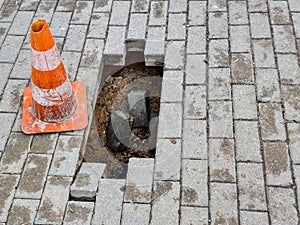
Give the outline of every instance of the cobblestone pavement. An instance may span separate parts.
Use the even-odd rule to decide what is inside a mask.
[[[131,1],[111,0],[0,0],[0,124],[0,224],[76,224],[115,225],[119,224],[198,225],[210,224],[217,225],[299,225],[300,172],[300,0],[168,0],[164,1],[136,0]],[[70,79],[86,82],[90,122],[104,65],[121,66],[125,64],[126,54],[144,52],[146,65],[164,64],[163,91],[159,122],[157,147],[155,159],[131,159],[126,180],[117,180],[101,178],[105,165],[84,163],[77,174],[89,130],[42,135],[25,135],[20,131],[21,111],[23,89],[30,84],[30,48],[28,31],[31,22],[38,18],[45,18],[49,23]]]

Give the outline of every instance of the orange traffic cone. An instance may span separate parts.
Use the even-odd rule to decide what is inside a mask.
[[[45,20],[37,20],[31,24],[30,32],[32,55],[32,70],[31,87],[25,88],[24,93],[23,105],[22,124],[22,129],[24,133],[36,133],[57,132],[81,129],[85,128],[87,125],[86,88],[84,84],[80,82],[70,82],[68,78],[54,41],[50,30]]]

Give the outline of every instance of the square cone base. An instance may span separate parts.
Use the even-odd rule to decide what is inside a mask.
[[[27,134],[58,132],[59,132],[83,129],[86,127],[88,123],[87,109],[86,100],[86,87],[84,83],[78,82],[71,82],[72,89],[76,100],[77,100],[77,107],[75,112],[65,121],[58,123],[52,123],[44,122],[38,119],[34,115],[32,105],[32,86],[25,88],[24,93],[23,103],[22,126],[22,131]]]

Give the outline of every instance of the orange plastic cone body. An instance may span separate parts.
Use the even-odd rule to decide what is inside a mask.
[[[22,123],[22,130],[26,133],[32,133],[55,132],[79,129],[84,128],[87,124],[87,117],[86,102],[85,98],[86,94],[85,85],[79,82],[70,83],[49,28],[45,20],[39,20],[31,24],[30,33],[32,53],[32,70],[31,87],[26,88],[24,92]]]

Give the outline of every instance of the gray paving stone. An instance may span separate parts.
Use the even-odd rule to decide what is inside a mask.
[[[271,38],[271,34],[269,22],[268,15],[267,13],[250,13],[249,15],[250,19],[250,23],[251,37],[254,38]]]
[[[300,125],[297,123],[289,123],[287,124],[289,143],[289,148],[292,161],[295,165],[296,163],[299,164],[300,162]],[[300,176],[299,177],[300,179]]]
[[[209,224],[208,219],[208,210],[207,208],[191,207],[182,206],[181,209],[181,215],[180,219],[181,225],[190,224],[198,224],[207,225]]]
[[[250,47],[250,37],[249,26],[245,25],[247,26],[230,26],[230,48],[231,52],[250,52],[251,48]]]
[[[169,224],[177,224],[179,220],[180,189],[180,185],[179,182],[161,181],[158,181],[154,182],[154,187],[152,201],[152,207],[150,224],[152,225]]]
[[[0,88],[1,98],[4,93],[4,89],[7,83],[9,76],[10,78],[10,73],[13,67],[13,65],[11,64],[4,63],[0,63],[1,77],[0,84]]]
[[[59,0],[56,8],[56,11],[70,11],[70,12],[74,11],[76,2],[71,0]]]
[[[198,206],[208,206],[208,186],[207,182],[208,172],[208,164],[207,160],[187,160],[183,159],[182,162],[182,184],[181,193],[182,191],[181,205]]]
[[[284,104],[285,111],[284,118],[287,120],[300,121],[300,108],[299,104],[300,98],[299,92],[300,94],[300,85],[294,86],[290,86],[282,85],[281,88],[281,94]]]
[[[256,98],[255,86],[253,85],[234,85],[232,86],[233,100],[234,118],[237,119],[257,119],[257,115]]]
[[[30,153],[47,154],[52,154],[54,151],[56,145],[58,134],[54,134],[44,134],[34,135],[31,145],[30,149]]]
[[[210,139],[209,142],[209,157],[210,177],[210,181],[231,182],[236,182],[235,163],[234,142],[230,139]]]
[[[89,38],[103,38],[103,40],[106,36],[106,33],[108,25],[109,15],[108,13],[92,13],[90,24],[87,36]]]
[[[247,2],[241,1],[230,1],[228,2],[229,12],[229,24],[248,24],[247,9]]]
[[[24,39],[24,36],[14,36],[8,35],[4,41],[1,48],[0,55],[0,62],[9,62],[14,63],[18,55]],[[1,11],[0,14],[1,16]]]
[[[69,196],[69,190],[71,182],[71,177],[54,177],[48,176],[46,185],[43,194],[36,218],[35,219],[35,224],[61,224],[63,220],[64,215]]]
[[[75,173],[81,147],[82,139],[81,137],[69,136],[63,136],[61,135],[58,140],[58,143],[55,150],[52,162],[49,173],[49,175],[58,176],[74,176]]]
[[[94,8],[93,11],[96,12],[110,12],[111,10],[112,4],[112,0],[95,0]]]
[[[294,25],[295,32],[296,36],[296,38],[300,38],[300,13],[292,13],[292,17]]]
[[[70,12],[54,12],[53,17],[51,23],[50,29],[53,36],[64,37],[66,36],[68,30],[69,22],[71,18],[72,13]]]
[[[145,46],[144,57],[145,55],[145,62],[147,66],[153,66],[157,64],[155,63],[162,63],[164,62],[165,48],[165,36],[166,28],[164,27],[149,27],[148,30],[148,34]]]
[[[170,40],[185,40],[186,36],[186,14],[182,13],[178,14],[174,14],[170,13],[169,15],[168,24],[168,34],[167,39]]]
[[[64,51],[81,51],[83,48],[84,43],[87,30],[87,25],[80,25],[70,24],[68,32],[64,46]]]
[[[77,71],[78,69],[81,56],[81,53],[77,52],[69,52],[63,51],[61,55],[61,58],[68,76],[69,80],[71,81],[75,81],[76,75],[77,75]]]
[[[272,102],[279,102],[281,101],[280,96],[280,91],[278,77],[278,73],[276,69],[257,69],[256,72],[257,92],[257,99],[260,101],[267,102],[271,101]]]
[[[131,12],[148,12],[149,6],[149,4],[150,0],[134,0],[132,1]]]
[[[171,41],[167,43],[165,57],[165,68],[168,69],[184,69],[184,61],[185,55],[184,57],[185,49],[185,42],[183,41]]]
[[[148,225],[150,220],[150,214],[151,208],[150,204],[138,204],[130,203],[127,203],[123,204],[122,220],[121,224],[124,225]]]
[[[10,28],[8,34],[13,35],[26,35],[31,23],[32,17],[33,19],[34,12],[30,11],[18,11]]]
[[[1,159],[0,166],[0,173],[13,173],[20,174],[22,171],[22,169],[26,159],[28,151],[30,147],[31,136],[22,134],[23,133],[11,133],[7,144],[4,150],[4,152]]]
[[[182,158],[201,159],[207,159],[207,136],[206,127],[207,125],[206,120],[184,120],[183,126],[182,141]]]
[[[151,1],[151,8],[149,18],[149,23],[150,27],[152,25],[160,26],[166,25],[167,18],[168,2],[164,1]]]
[[[269,224],[268,214],[269,213],[265,212],[240,211],[240,225],[256,225],[265,224]]]
[[[209,136],[212,137],[224,137],[231,138],[233,137],[232,106],[232,102],[230,101],[213,101],[209,102]]]
[[[282,53],[296,53],[295,39],[294,36],[292,26],[288,25],[273,25],[274,43],[275,48],[275,52]]]
[[[254,75],[252,58],[251,54],[245,53],[241,53],[237,54],[232,54],[231,61],[232,83],[243,83],[252,84],[254,81]]]
[[[295,179],[295,183],[297,187],[300,185],[300,165],[293,165],[293,171]],[[299,195],[300,197],[299,193],[300,195],[300,190],[297,188],[296,194],[297,192],[297,197],[298,203],[300,198]],[[298,211],[299,209],[299,204],[298,206]]]
[[[113,1],[112,11],[111,13],[109,25],[120,25],[126,26],[128,21],[128,17],[130,9],[130,1]]]
[[[89,24],[91,15],[92,14],[93,2],[91,1],[76,1],[76,3],[72,18],[71,23],[78,24]]]
[[[297,211],[295,206],[296,204],[295,199],[294,190],[290,189],[274,187],[268,187],[267,189],[268,193],[269,209],[271,223],[275,225],[286,224],[297,224],[299,219],[297,215]]]
[[[67,206],[66,213],[63,223],[63,224],[68,225],[76,224],[89,225],[91,224],[92,216],[94,208],[94,204],[95,203],[91,202],[70,201],[69,201]]]
[[[39,204],[39,200],[25,199],[14,199],[12,207],[10,211],[9,216],[7,221],[7,225],[24,224],[33,224]]]
[[[99,68],[101,64],[104,45],[104,40],[94,39],[86,39],[84,50],[82,56],[80,65],[81,67],[94,68]]]
[[[210,206],[211,220],[212,224],[238,224],[237,196],[236,185],[237,184],[222,183],[211,183],[210,186]]]
[[[208,84],[209,88],[208,93],[208,99],[211,100],[226,100],[226,99],[230,100],[231,98],[231,89],[230,80],[231,82],[230,75],[230,69],[228,68],[211,68],[209,69],[208,80]]]
[[[186,65],[185,74],[186,75],[185,79],[185,83],[188,84],[205,84],[206,80],[206,56],[204,55],[187,55],[186,61]]]
[[[0,191],[1,195],[0,202],[0,222],[6,223],[8,215],[9,214],[9,210],[13,202],[14,195],[16,186],[17,186],[19,178],[19,176],[15,175],[10,175],[0,174]]]
[[[27,79],[28,81],[31,77],[31,51],[26,49],[22,50],[20,50],[19,55],[14,66],[12,71],[10,75],[10,78]]]
[[[280,79],[282,84],[300,84],[300,75],[299,77],[300,72],[300,68],[298,63],[297,56],[292,54],[278,54],[277,56],[279,73],[280,75]]]
[[[211,11],[227,11],[227,4],[226,0],[212,0],[208,2],[208,10]]]
[[[21,198],[40,199],[42,195],[43,190],[47,175],[50,164],[52,158],[50,155],[36,154],[29,154],[24,168],[23,167],[23,172],[21,177],[20,180],[16,194],[16,198]]]
[[[187,54],[193,54],[206,53],[206,30],[205,26],[198,26],[196,27],[190,27],[188,28],[187,43]]]
[[[83,162],[80,169],[75,178],[74,182],[71,186],[71,196],[76,198],[89,199],[96,197],[96,193],[98,188],[98,185],[99,181],[103,174],[105,169],[105,164],[97,163],[91,163]]]
[[[125,180],[121,179],[101,179],[99,183],[98,193],[96,199],[95,208],[95,212],[93,216],[92,223],[94,225],[105,224],[119,224],[121,219],[121,214],[123,197],[125,188]]]
[[[264,39],[260,39],[262,40],[254,40],[252,41],[253,45],[254,58],[254,62],[256,67],[265,67],[269,68],[271,67],[275,67],[274,55],[272,43],[272,40]]]
[[[290,8],[291,11],[298,11],[299,12],[300,11],[300,7],[297,1],[298,0],[288,0],[288,1]]]
[[[169,10],[167,11],[172,12],[185,12],[187,11],[187,7],[188,1],[186,0],[169,0]]]
[[[265,142],[263,147],[264,151],[264,157],[266,172],[266,183],[267,185],[271,185],[288,186],[292,184],[291,170],[290,165],[290,161],[287,144],[282,142]]]
[[[40,1],[40,3],[38,9],[37,9],[33,19],[34,21],[39,19],[42,18],[46,20],[49,24],[51,22],[54,10],[56,6],[57,1],[50,1],[46,0],[48,1]]]
[[[288,5],[286,1],[270,1],[269,4],[270,12],[270,16],[271,24],[289,24],[290,22]]]
[[[206,1],[189,1],[189,8],[188,17],[189,25],[206,25]]]
[[[220,40],[210,40],[209,45],[209,66],[212,67],[229,67],[229,57],[228,53],[229,49],[228,40],[226,39],[222,39]]]
[[[242,209],[249,210],[266,211],[267,209],[266,197],[264,180],[263,169],[262,164],[254,163],[238,163],[237,166],[238,181],[239,197],[239,208]]]
[[[212,12],[214,13],[209,13],[208,26],[209,34],[209,38],[228,38],[228,13],[224,12]]]
[[[15,118],[16,114],[8,113],[0,113],[0,122],[2,125],[1,124],[0,135],[0,151],[4,150],[6,145],[6,143],[10,135],[10,132],[12,128]]]
[[[249,12],[266,12],[268,11],[267,0],[250,0],[248,4],[249,5],[248,8]]]
[[[148,18],[147,19],[147,14],[131,14],[130,16],[130,20],[129,27],[127,33],[126,45],[128,49],[128,51],[143,51],[145,46],[145,38],[147,26],[147,22]]]
[[[129,161],[128,168],[125,193],[124,200],[126,202],[150,203],[151,199],[151,194],[153,177],[154,167],[154,161],[153,159],[139,158],[131,158]]]
[[[260,149],[260,144],[258,130],[258,125],[256,121],[235,121],[235,133],[236,153],[236,157],[237,161],[247,161],[262,162],[262,159]]]
[[[282,109],[280,104],[272,103],[260,103],[259,105],[260,121],[261,131],[261,135],[263,140],[282,140],[282,141],[286,140],[286,135],[283,117],[282,114]]]
[[[1,46],[3,42],[10,26],[10,23],[0,23],[0,32],[1,30],[0,35],[0,44]]]
[[[200,86],[186,86],[185,90],[184,105],[184,118],[187,119],[202,119],[206,118],[206,86],[202,85],[198,85]]]
[[[180,180],[181,160],[181,140],[179,139],[158,139],[157,141],[156,150],[155,161],[154,180],[169,180],[178,181]]]
[[[160,99],[161,102],[182,102],[183,96],[183,83],[184,73],[181,71],[165,71],[163,77],[162,87]]]
[[[36,10],[38,6],[40,1],[38,0],[23,0],[21,4],[19,10],[30,10],[34,11]]]
[[[15,1],[5,1],[1,7],[0,14],[0,21],[3,22],[12,22],[14,18],[14,17],[17,12],[19,5],[18,3],[17,5]]]
[[[110,26],[108,32],[108,34],[105,47],[104,52],[103,58],[105,63],[109,65],[124,65],[125,61],[126,51],[124,40],[125,40],[125,36],[126,28],[124,27],[116,27]]]

